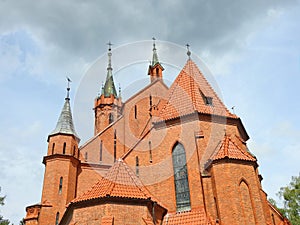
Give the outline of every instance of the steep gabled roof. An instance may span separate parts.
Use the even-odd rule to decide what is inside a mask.
[[[133,172],[122,160],[118,160],[108,171],[106,175],[100,180],[89,190],[82,195],[72,201],[73,202],[78,202],[107,197],[114,197],[134,199],[153,199],[153,198],[149,191],[145,187],[139,179]]]
[[[207,114],[217,115],[226,117],[237,118],[237,116],[231,113],[225,106],[208,82],[204,76],[200,71],[195,63],[190,59],[189,59],[171,86],[169,92],[169,97],[168,101],[163,108],[160,113],[160,120],[168,120],[176,118],[196,112]]]
[[[211,158],[212,161],[226,158],[233,159],[235,159],[249,161],[257,161],[255,157],[251,155],[248,151],[244,150],[237,145],[227,136],[225,136],[221,144],[219,149]]]
[[[212,225],[211,221],[210,220],[206,214],[203,208],[199,210],[189,211],[178,213],[168,213],[164,218],[163,225],[208,225]]]

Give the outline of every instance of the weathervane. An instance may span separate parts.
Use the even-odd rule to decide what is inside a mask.
[[[72,82],[70,78],[69,77],[65,77],[67,78],[67,95],[66,100],[69,100],[69,96],[70,86],[71,81]]]
[[[188,44],[186,44],[187,50],[187,54],[190,60],[191,53],[189,49],[190,45]]]

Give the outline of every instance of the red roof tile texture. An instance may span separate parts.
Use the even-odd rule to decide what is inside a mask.
[[[180,213],[168,214],[164,217],[163,225],[211,225],[213,224],[209,218],[207,216],[204,210],[204,209],[200,210],[190,211]]]
[[[154,199],[139,179],[133,172],[122,160],[118,160],[108,171],[105,177],[99,180],[91,189],[71,202],[77,202],[106,197],[116,197],[136,199]]]
[[[101,225],[113,225],[114,224],[114,220],[113,216],[106,216],[102,217],[101,221]]]
[[[169,97],[168,101],[164,106],[160,112],[159,116],[161,120],[168,120],[176,118],[196,112],[207,114],[223,116],[234,118],[237,118],[237,116],[231,113],[225,106],[208,82],[197,66],[192,60],[188,60],[186,64],[179,74],[170,88],[169,93]],[[211,103],[207,102],[211,100]]]
[[[153,220],[152,222],[152,218],[142,218],[145,224],[146,225],[154,225]]]
[[[256,158],[251,155],[248,151],[244,150],[237,145],[227,136],[225,136],[222,142],[218,152],[212,156],[211,160],[217,160],[226,158],[233,159],[243,160],[248,161],[257,161]]]

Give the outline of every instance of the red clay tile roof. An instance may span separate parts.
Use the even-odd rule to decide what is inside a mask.
[[[82,195],[72,201],[73,202],[77,202],[106,197],[116,197],[138,199],[154,199],[139,179],[134,173],[122,160],[118,160],[108,171],[105,177],[101,179],[89,190]]]
[[[179,213],[174,213],[172,214],[168,213],[164,218],[163,225],[211,225],[213,224],[209,218],[207,216],[203,208],[202,210],[198,210],[190,211]]]
[[[106,216],[102,217],[101,221],[101,225],[113,225],[114,223],[114,217],[112,216]]]
[[[148,225],[154,225],[152,218],[142,218],[145,224]]]
[[[242,149],[237,145],[227,136],[225,136],[222,142],[218,152],[212,156],[211,160],[217,160],[225,158],[234,159],[244,160],[249,161],[256,161],[256,158],[251,155],[248,151]]]
[[[159,116],[161,120],[167,120],[176,118],[196,112],[215,115],[224,116],[233,118],[237,118],[237,116],[231,113],[225,106],[208,82],[204,76],[200,71],[197,66],[192,60],[188,60],[186,64],[177,77],[174,82],[171,86],[169,90],[169,97],[168,101],[164,106],[160,112]],[[212,99],[212,104],[207,104],[205,99],[210,98]]]

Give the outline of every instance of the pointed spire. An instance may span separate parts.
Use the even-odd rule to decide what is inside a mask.
[[[112,55],[111,48],[112,45],[110,41],[108,44],[109,48],[108,49],[108,60],[107,75],[105,85],[104,83],[103,93],[105,97],[111,97],[109,96],[114,95],[114,97],[117,97],[117,94],[115,86],[113,79],[112,71],[111,58]]]
[[[70,89],[69,84],[71,81],[68,77],[67,79],[68,83],[67,91],[67,95],[65,99],[65,102],[63,107],[59,118],[57,123],[56,128],[48,135],[51,136],[57,134],[63,134],[74,135],[78,141],[79,143],[80,139],[75,130],[73,122],[71,110],[69,93]]]
[[[158,56],[157,54],[155,40],[156,40],[153,36],[152,41],[153,39],[153,53],[152,62],[152,66],[153,66],[159,63]]]

